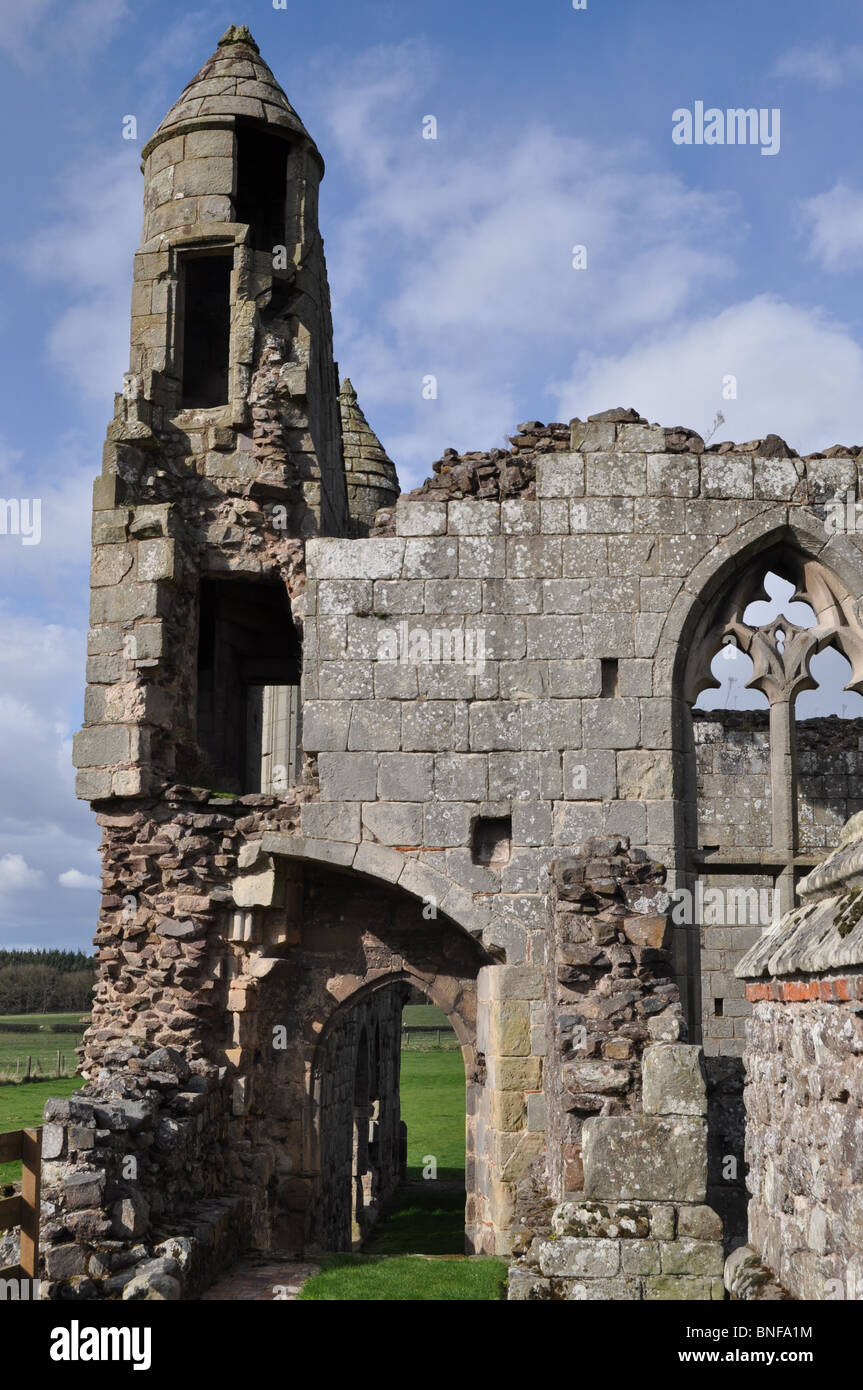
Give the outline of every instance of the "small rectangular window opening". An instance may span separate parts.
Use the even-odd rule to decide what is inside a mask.
[[[511,817],[490,818],[479,817],[475,823],[473,833],[472,856],[474,863],[495,867],[508,863],[510,858],[512,834]]]
[[[601,691],[602,697],[614,698],[619,696],[619,676],[617,659],[601,659]]]
[[[714,1013],[715,1017],[722,1017],[724,1012],[724,998],[716,998],[714,1001]]]
[[[232,267],[232,255],[187,256],[183,260],[181,402],[182,408],[205,408],[226,404],[228,400],[230,346],[230,278]]]

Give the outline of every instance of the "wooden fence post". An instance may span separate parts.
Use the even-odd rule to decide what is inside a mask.
[[[23,1274],[31,1279],[38,1278],[40,1209],[41,1201],[41,1167],[42,1127],[22,1130],[22,1145],[21,1149],[22,1175],[20,1245],[19,1261]]]

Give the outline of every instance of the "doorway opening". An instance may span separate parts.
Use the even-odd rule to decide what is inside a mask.
[[[402,1006],[399,1085],[404,1159],[401,1181],[384,1209],[379,1223],[365,1248],[368,1254],[458,1255],[465,1253],[466,1157],[465,1135],[466,1115],[465,1067],[458,1038],[444,1011],[415,987]]]

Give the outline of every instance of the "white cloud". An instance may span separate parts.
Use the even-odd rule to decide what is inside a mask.
[[[828,271],[844,270],[863,263],[863,193],[854,190],[839,180],[831,191],[811,197],[803,203],[803,210],[812,227],[810,253]]]
[[[138,166],[138,146],[78,169],[68,178],[59,194],[59,214],[55,222],[30,242],[23,264],[37,279],[60,284],[73,300],[62,309],[48,332],[48,358],[86,397],[111,403],[114,392],[120,389],[128,360],[132,259],[140,236],[143,183]]]
[[[678,321],[622,353],[604,356],[581,353],[567,379],[552,389],[558,419],[589,415],[613,405],[633,405],[649,419],[708,431],[719,409],[726,423],[715,437],[743,441],[776,432],[802,453],[838,443],[855,444],[863,437],[863,351],[847,330],[818,311],[795,306],[768,296],[761,296],[689,322]],[[722,399],[722,384],[727,375],[737,377],[737,400]]]
[[[83,889],[89,891],[99,890],[100,886],[100,879],[95,875],[88,875],[75,868],[71,868],[58,874],[58,882],[64,887],[74,889]]]
[[[831,40],[825,40],[818,44],[798,45],[788,50],[780,56],[774,67],[774,76],[810,82],[824,89],[836,87],[863,74],[863,46],[850,45],[839,49]]]
[[[35,886],[41,882],[42,878],[41,872],[30,867],[21,854],[9,853],[0,857],[0,894],[8,894],[20,892]]]
[[[503,432],[538,408],[528,381],[543,371],[559,371],[587,338],[601,346],[654,328],[677,317],[697,295],[735,275],[731,252],[740,236],[736,196],[690,189],[676,176],[649,168],[646,148],[637,143],[616,151],[521,120],[464,121],[459,129],[441,113],[438,141],[421,139],[422,115],[436,107],[425,91],[434,69],[426,49],[409,45],[374,51],[331,79],[321,110],[331,134],[323,148],[340,159],[347,177],[361,180],[357,199],[327,232],[341,368],[352,378],[374,428],[378,409],[397,412],[403,427],[383,438],[408,482],[448,445],[469,449],[504,443]],[[439,379],[436,401],[422,400],[422,378],[430,373]],[[573,246],[587,246],[588,270],[573,269]]]

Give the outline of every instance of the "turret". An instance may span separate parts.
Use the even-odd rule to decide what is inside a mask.
[[[143,149],[144,223],[141,248],[135,257],[130,369],[116,403],[94,499],[91,630],[85,725],[76,742],[79,794],[91,800],[144,795],[173,780],[229,791],[258,791],[295,779],[305,537],[351,534],[325,260],[318,228],[318,188],[324,165],[317,148],[244,27],[232,26]]]
[[[393,506],[400,492],[395,466],[366,420],[351,382],[346,377],[339,394],[348,504],[353,524],[353,533],[358,536],[367,536],[378,508]]]

